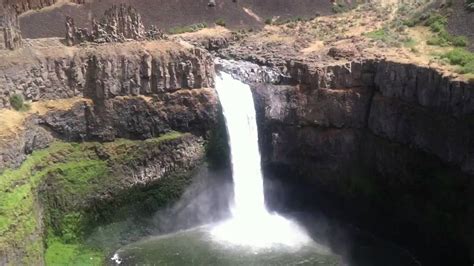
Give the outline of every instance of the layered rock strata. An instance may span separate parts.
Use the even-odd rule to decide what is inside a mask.
[[[433,69],[409,64],[378,60],[365,60],[349,62],[339,61],[329,66],[288,60],[281,68],[291,79],[283,85],[257,84],[253,85],[261,134],[260,138],[265,165],[286,166],[321,191],[329,192],[332,198],[340,200],[342,206],[353,205],[347,211],[367,223],[371,223],[371,230],[381,232],[394,238],[404,238],[396,232],[402,228],[407,232],[416,231],[422,244],[434,243],[433,250],[445,250],[437,255],[441,259],[450,257],[446,254],[453,251],[462,254],[467,247],[474,247],[472,210],[468,204],[474,200],[471,192],[473,188],[474,128],[474,84],[444,76]],[[377,219],[370,213],[384,213],[383,226],[372,222]],[[448,242],[452,248],[448,251],[443,244]]]
[[[366,59],[350,61],[340,60],[305,61],[287,60],[283,58],[263,58],[252,60],[257,63],[272,62],[273,67],[261,67],[244,63],[238,68],[220,64],[224,69],[252,85],[255,98],[260,134],[260,142],[264,164],[271,169],[290,169],[282,172],[293,174],[280,177],[309,184],[316,192],[315,205],[330,199],[332,209],[338,208],[357,223],[366,226],[369,231],[378,233],[407,247],[430,264],[451,259],[457,263],[465,263],[470,249],[472,261],[474,256],[473,210],[469,203],[473,201],[472,160],[474,153],[474,104],[474,83],[445,76],[434,69],[417,65],[374,59]],[[267,80],[274,84],[258,83]],[[248,53],[245,58],[252,58],[252,53]],[[433,249],[437,251],[436,256],[432,254]],[[381,214],[374,218],[374,213]],[[417,241],[412,241],[415,234]]]
[[[190,89],[211,87],[213,83],[214,69],[211,57],[205,52],[199,49],[185,47],[175,43],[163,41],[159,42],[117,44],[113,46],[102,46],[66,49],[62,47],[55,47],[54,53],[48,50],[26,50],[20,57],[10,58],[6,55],[0,66],[0,108],[6,108],[10,106],[9,99],[12,94],[20,94],[27,100],[33,101],[68,98],[78,96],[100,100],[121,96],[149,95],[166,92],[174,91],[184,88]]]
[[[202,50],[172,42],[157,41],[67,48],[60,45],[53,51],[36,47],[22,49],[19,55],[5,57],[0,69],[2,109],[1,115],[15,114],[25,119],[7,127],[0,127],[0,179],[4,185],[3,198],[15,197],[25,186],[28,192],[19,204],[24,207],[16,212],[6,206],[2,206],[2,216],[8,222],[0,237],[0,264],[34,264],[43,265],[46,239],[46,228],[57,237],[63,237],[64,217],[68,215],[81,214],[75,223],[84,226],[89,223],[102,222],[101,215],[110,214],[111,206],[121,206],[129,203],[128,196],[153,186],[159,194],[160,204],[177,198],[189,179],[190,172],[205,159],[205,142],[217,123],[218,103],[216,93],[212,88],[214,81],[214,66],[209,54]],[[8,110],[10,95],[19,94],[33,103],[30,111],[18,113]],[[144,193],[142,201],[149,200],[150,195]],[[68,165],[68,171],[57,170]],[[87,181],[77,186],[82,177]],[[78,230],[78,238],[85,232]],[[174,132],[190,132],[183,134]]]
[[[23,42],[22,40],[19,22],[17,14],[13,9],[13,8],[7,5],[3,5],[0,3],[0,51],[2,48],[5,49],[14,50],[21,47]]]

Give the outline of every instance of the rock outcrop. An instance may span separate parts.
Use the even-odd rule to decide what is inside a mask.
[[[76,28],[74,21],[72,17],[66,17],[66,43],[70,46],[76,45],[87,41],[97,43],[123,42],[129,40],[155,40],[164,38],[164,33],[153,25],[151,27],[148,31],[145,31],[145,27],[141,19],[141,15],[133,7],[122,4],[118,6],[114,5],[110,9],[106,10],[103,17],[98,22],[95,18],[92,23],[92,29],[89,34],[89,30],[84,28]]]
[[[17,13],[13,9],[13,8],[7,5],[3,5],[0,1],[0,28],[1,32],[0,33],[0,49],[7,49],[14,50],[22,46],[22,38]]]
[[[264,165],[288,167],[296,177],[305,177],[294,182],[307,182],[322,193],[326,193],[346,211],[356,217],[364,216],[364,223],[377,222],[369,224],[370,230],[404,242],[403,236],[393,232],[416,230],[422,240],[406,244],[422,256],[426,255],[419,249],[431,243],[450,243],[452,249],[447,250],[445,245],[432,245],[432,250],[439,250],[439,258],[447,258],[447,252],[458,252],[461,257],[466,255],[463,250],[474,246],[472,214],[467,205],[474,200],[472,193],[473,160],[474,156],[474,84],[444,76],[434,69],[402,63],[376,60],[366,60],[325,65],[287,60],[287,64],[279,68],[290,78],[279,84],[253,84]],[[386,219],[370,217],[371,213],[384,213]],[[243,74],[242,80],[248,80],[248,75]],[[262,72],[253,69],[252,73]]]
[[[12,174],[12,178],[1,177],[5,185],[2,192],[7,197],[21,192],[16,184],[26,184],[29,192],[18,204],[22,206],[21,215],[10,209],[2,208],[2,218],[6,217],[8,225],[2,228],[0,239],[0,264],[43,264],[46,237],[43,232],[53,230],[58,237],[63,235],[62,227],[64,215],[81,213],[79,222],[83,224],[102,222],[100,215],[110,214],[112,206],[122,206],[132,202],[127,196],[142,192],[143,201],[151,199],[144,191],[153,187],[153,193],[159,193],[159,203],[163,204],[178,197],[189,180],[191,171],[204,160],[205,144],[217,123],[218,101],[214,88],[214,65],[211,57],[206,51],[184,44],[166,41],[154,41],[71,47],[57,44],[53,52],[50,48],[30,47],[22,49],[13,55],[7,52],[0,66],[0,97],[2,116],[13,112],[8,109],[10,95],[19,94],[32,103],[31,110],[16,114],[20,117],[11,123],[18,123],[0,129],[0,173],[13,173],[27,168],[28,174]],[[66,165],[72,154],[83,161],[92,174],[87,185],[76,186],[75,180],[84,177],[68,176],[71,172],[58,173],[52,164]],[[78,167],[73,174],[84,171],[83,165],[74,160],[70,167]],[[43,168],[44,172],[33,182],[31,177]],[[45,160],[49,163],[29,167]],[[50,149],[33,152],[51,145]]]
[[[28,190],[24,196],[15,203],[21,205],[21,210],[14,213],[7,208],[2,208],[2,217],[8,228],[3,227],[0,239],[0,262],[4,265],[45,265],[44,252],[46,239],[55,233],[57,237],[66,237],[61,229],[65,226],[65,216],[76,214],[74,224],[84,226],[104,222],[103,217],[109,215],[113,208],[126,205],[129,200],[128,196],[140,190],[144,191],[148,188],[159,189],[160,204],[171,202],[182,193],[192,170],[203,161],[205,154],[203,139],[189,134],[173,133],[162,138],[157,138],[146,141],[125,141],[105,144],[93,143],[75,144],[57,143],[55,147],[39,154],[41,160],[30,159],[30,163],[34,167],[22,166],[32,175],[43,171],[33,183],[30,176],[11,172],[11,180],[3,181],[2,194],[7,195],[17,195],[23,186],[27,186]],[[83,176],[59,171],[60,167],[68,163],[76,172],[89,171],[91,182],[76,185]],[[80,156],[71,163],[70,156]],[[83,163],[81,166],[77,160]],[[181,175],[186,177],[175,177]],[[91,165],[92,160],[95,165]]]
[[[10,106],[9,97],[14,94],[20,94],[27,100],[33,101],[68,98],[80,96],[97,100],[102,100],[119,96],[136,95],[149,95],[178,90],[182,88],[204,88],[213,86],[214,78],[214,68],[212,60],[208,53],[202,50],[194,48],[187,48],[176,43],[161,41],[146,43],[131,43],[117,44],[113,46],[103,46],[65,49],[61,47],[55,50],[53,54],[45,57],[43,51],[32,51],[39,54],[31,57],[30,51],[19,57],[11,58],[5,57],[0,66],[0,108],[6,108]]]
[[[118,97],[99,103],[90,103],[86,102],[77,104],[70,110],[64,111],[52,112],[37,119],[38,124],[52,132],[59,138],[70,141],[98,140],[103,141],[112,141],[116,138],[139,139],[146,139],[158,136],[170,131],[190,132],[200,136],[206,136],[215,125],[217,120],[217,108],[218,102],[217,97],[213,89],[180,90],[151,97]]]

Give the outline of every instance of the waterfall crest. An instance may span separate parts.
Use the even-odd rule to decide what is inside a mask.
[[[234,187],[234,200],[231,208],[232,218],[218,225],[212,230],[212,234],[215,239],[233,244],[260,247],[267,247],[275,245],[281,245],[297,247],[310,241],[305,232],[296,224],[276,214],[269,213],[264,202],[264,192],[260,153],[258,145],[258,133],[255,109],[252,94],[249,86],[235,79],[230,74],[221,73],[217,76],[216,87],[226,123],[229,139]]]

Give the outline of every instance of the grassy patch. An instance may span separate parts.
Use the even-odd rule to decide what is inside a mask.
[[[408,48],[414,48],[417,44],[416,40],[415,40],[411,38],[407,38],[407,39],[403,41],[403,45]]]
[[[306,22],[315,19],[315,17],[309,17],[307,18],[299,16],[297,16],[295,17],[288,18],[282,19],[282,18],[275,20],[277,21],[272,21],[272,23],[270,24],[276,25],[293,24],[295,24],[299,22]]]
[[[168,30],[169,33],[172,34],[180,34],[188,32],[195,32],[208,27],[207,23],[198,23],[186,26],[174,27]]]
[[[458,72],[462,74],[474,74],[474,53],[471,52],[461,48],[457,48],[452,50],[441,55],[441,58],[446,59],[451,65],[455,65],[459,66]]]
[[[399,36],[394,32],[387,27],[383,27],[383,28],[370,32],[366,33],[365,36],[374,40],[379,41],[391,46],[400,47],[402,42],[406,40],[401,40]]]
[[[436,35],[427,40],[427,44],[431,45],[435,45],[445,47],[447,46],[464,47],[468,45],[468,39],[464,36],[455,36],[448,33],[446,29],[446,26],[448,22],[446,17],[438,13],[434,12],[429,15],[429,16],[424,23],[424,25],[429,27],[432,32]]]
[[[30,264],[41,257],[43,252],[42,223],[38,210],[39,201],[44,208],[44,220],[48,233],[47,261],[53,265],[96,265],[96,261],[100,264],[96,251],[89,250],[81,245],[84,231],[84,225],[88,222],[90,213],[85,213],[84,208],[89,208],[91,196],[103,194],[118,190],[121,183],[120,169],[129,159],[136,160],[147,155],[150,150],[154,149],[159,151],[161,143],[179,138],[182,134],[173,132],[157,138],[144,141],[116,140],[116,142],[103,144],[93,142],[80,144],[56,142],[47,149],[33,152],[18,169],[6,170],[0,174],[0,251],[6,251],[12,248],[23,249],[27,251],[25,264]],[[175,192],[161,196],[175,198]],[[60,258],[64,252],[64,261]]]
[[[101,251],[96,250],[76,244],[65,244],[60,240],[56,238],[49,238],[47,244],[48,248],[46,252],[45,257],[46,265],[99,265],[104,265],[103,255]]]

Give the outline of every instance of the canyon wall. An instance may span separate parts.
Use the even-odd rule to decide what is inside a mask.
[[[35,101],[56,100],[78,97],[86,99],[83,103],[78,103],[66,110],[31,117],[24,122],[23,130],[1,141],[0,169],[19,165],[26,155],[36,148],[45,147],[53,137],[71,141],[97,140],[104,141],[111,141],[117,138],[146,139],[174,130],[194,133],[203,137],[210,130],[217,117],[217,96],[212,88],[214,81],[214,70],[213,63],[207,52],[194,48],[185,48],[172,42],[150,42],[145,44],[139,43],[129,43],[110,46],[100,46],[73,48],[67,48],[60,46],[55,51],[22,49],[22,58],[8,53],[0,68],[0,107],[7,109],[10,105],[10,96],[20,94],[27,100]]]
[[[66,48],[62,46],[48,48],[44,50],[22,51],[22,56],[6,54],[0,66],[0,108],[10,107],[9,97],[14,94],[21,94],[25,99],[34,101],[82,96],[96,99],[96,100],[129,95],[148,95],[185,88],[203,88],[212,86],[214,73],[212,61],[209,55],[201,50],[192,48],[186,49],[180,45],[169,42],[157,42],[148,44],[134,43],[118,44],[114,46],[103,46],[80,48]]]
[[[106,144],[94,143],[79,144],[55,143],[49,148],[34,154],[27,159],[27,163],[17,170],[10,170],[6,176],[2,175],[2,199],[12,197],[27,189],[23,197],[17,200],[15,210],[2,205],[2,218],[5,226],[1,228],[0,247],[0,265],[36,265],[55,264],[48,256],[48,252],[62,252],[54,249],[53,243],[65,243],[72,246],[80,244],[87,227],[112,221],[113,212],[129,204],[137,204],[129,197],[144,197],[141,201],[154,199],[145,198],[148,189],[154,189],[158,200],[152,207],[158,208],[177,199],[188,183],[193,169],[203,162],[205,154],[204,143],[202,138],[187,134],[170,133],[159,138],[153,138],[146,141],[137,141],[123,140]],[[138,205],[127,212],[138,211]],[[87,253],[87,249],[82,248],[81,252]]]
[[[444,76],[433,69],[409,64],[377,60],[367,60],[321,65],[288,60],[284,68],[290,79],[285,85],[254,84],[253,89],[256,100],[261,142],[264,164],[268,166],[285,166],[294,173],[295,182],[307,182],[331,199],[351,217],[372,230],[409,247],[429,246],[438,253],[429,255],[434,262],[439,258],[452,258],[452,262],[469,253],[467,249],[474,247],[473,210],[469,203],[473,202],[474,116],[474,84]],[[409,239],[417,237],[416,244]],[[460,264],[466,261],[465,257],[460,259]]]
[[[150,208],[144,202],[149,203],[154,210],[178,198],[190,180],[193,169],[205,160],[205,145],[217,123],[218,101],[213,86],[215,73],[212,59],[206,51],[178,43],[161,41],[67,47],[53,40],[40,40],[35,44],[16,51],[3,53],[0,65],[0,118],[8,123],[0,125],[0,182],[2,186],[0,202],[27,193],[14,203],[17,208],[8,204],[0,206],[0,211],[5,222],[0,229],[0,265],[42,264],[48,260],[48,252],[56,252],[54,242],[81,247],[85,229],[109,220],[116,209],[138,201],[131,209]],[[10,98],[14,95],[20,95],[30,103],[32,109],[21,112],[10,110]],[[73,223],[66,217],[73,217]]]
[[[18,48],[22,46],[22,38],[17,14],[12,7],[8,6],[3,6],[1,2],[0,5],[0,50],[5,49],[13,50]]]

